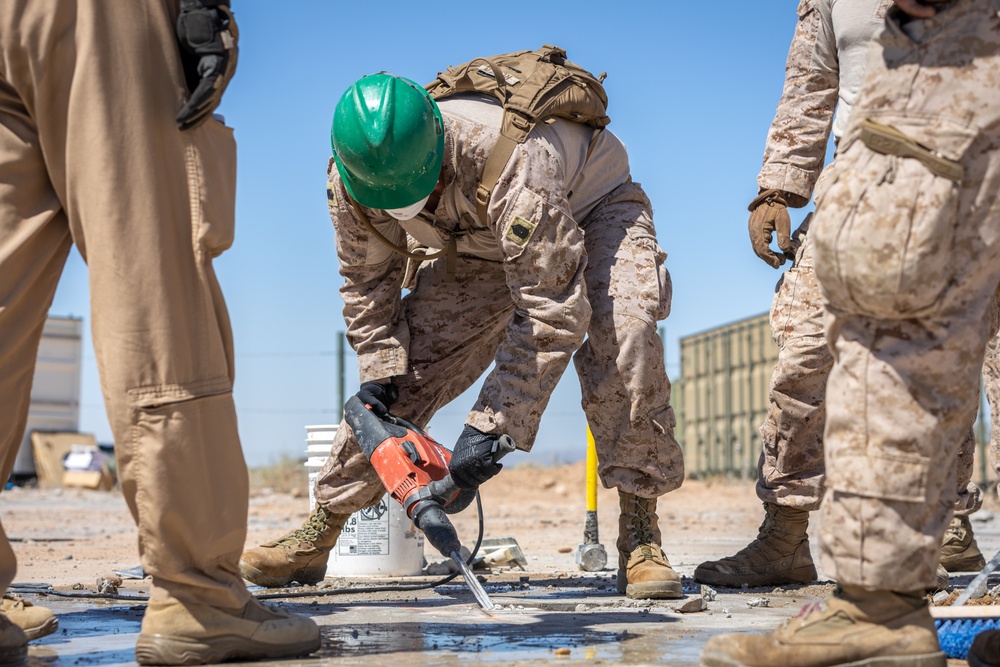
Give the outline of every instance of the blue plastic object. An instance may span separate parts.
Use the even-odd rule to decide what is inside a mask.
[[[981,632],[993,629],[1000,629],[1000,619],[995,618],[975,619],[970,618],[966,619],[957,619],[937,620],[935,624],[937,628],[939,641],[942,650],[948,658],[965,660],[975,637]]]

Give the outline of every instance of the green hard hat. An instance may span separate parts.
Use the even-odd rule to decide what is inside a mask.
[[[444,138],[442,118],[437,104],[422,87],[410,80],[383,72],[358,79],[341,97],[336,106],[331,129],[331,139],[336,166],[348,192],[357,202],[369,208],[386,209],[404,208],[421,200],[432,192],[439,178],[443,157]]]

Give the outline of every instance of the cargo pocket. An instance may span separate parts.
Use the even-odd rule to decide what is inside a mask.
[[[893,114],[872,115],[871,119],[900,132],[917,150],[861,137],[861,124],[853,126],[829,187],[821,199],[812,232],[815,244],[817,274],[832,306],[872,317],[898,318],[923,314],[935,306],[953,277],[952,254],[961,188],[961,159],[977,135],[974,130],[942,117],[917,118]]]
[[[635,275],[635,283],[628,286],[630,290],[634,289],[634,293],[627,298],[639,300],[653,322],[665,319],[670,315],[672,296],[672,283],[670,275],[665,265],[667,254],[659,245],[652,230],[641,224],[633,224],[626,229],[634,253],[633,264]]]
[[[930,468],[929,458],[914,455],[910,456],[883,452],[871,451],[866,454],[857,452],[834,457],[828,467],[828,486],[834,490],[860,496],[885,500],[920,503],[925,502]]]
[[[189,193],[197,245],[208,257],[216,257],[233,244],[235,229],[236,147],[232,129],[211,117],[195,129],[181,133],[187,140],[185,151]]]

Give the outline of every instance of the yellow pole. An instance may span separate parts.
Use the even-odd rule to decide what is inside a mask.
[[[595,440],[588,423],[587,430],[586,476],[586,503],[588,512],[597,512],[597,469],[598,465]]]
[[[600,544],[597,511],[597,499],[598,465],[595,440],[588,423],[587,428],[586,481],[586,514],[583,543],[578,546],[576,557],[577,564],[582,570],[593,572],[602,570],[607,565],[607,553],[604,547]]]

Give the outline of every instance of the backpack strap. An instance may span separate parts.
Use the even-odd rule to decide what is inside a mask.
[[[446,266],[446,282],[455,282],[457,258],[457,239],[468,232],[464,229],[457,231],[447,232],[450,237],[445,248],[435,253],[423,254],[410,252],[408,248],[396,245],[377,229],[358,203],[348,194],[348,200],[354,212],[368,230],[375,238],[392,251],[408,259],[420,262],[435,259],[442,256],[447,255]]]
[[[519,142],[515,141],[505,134],[500,134],[484,166],[480,182],[477,188],[475,197],[477,214],[482,224],[487,224],[487,209],[492,193],[502,173]]]

